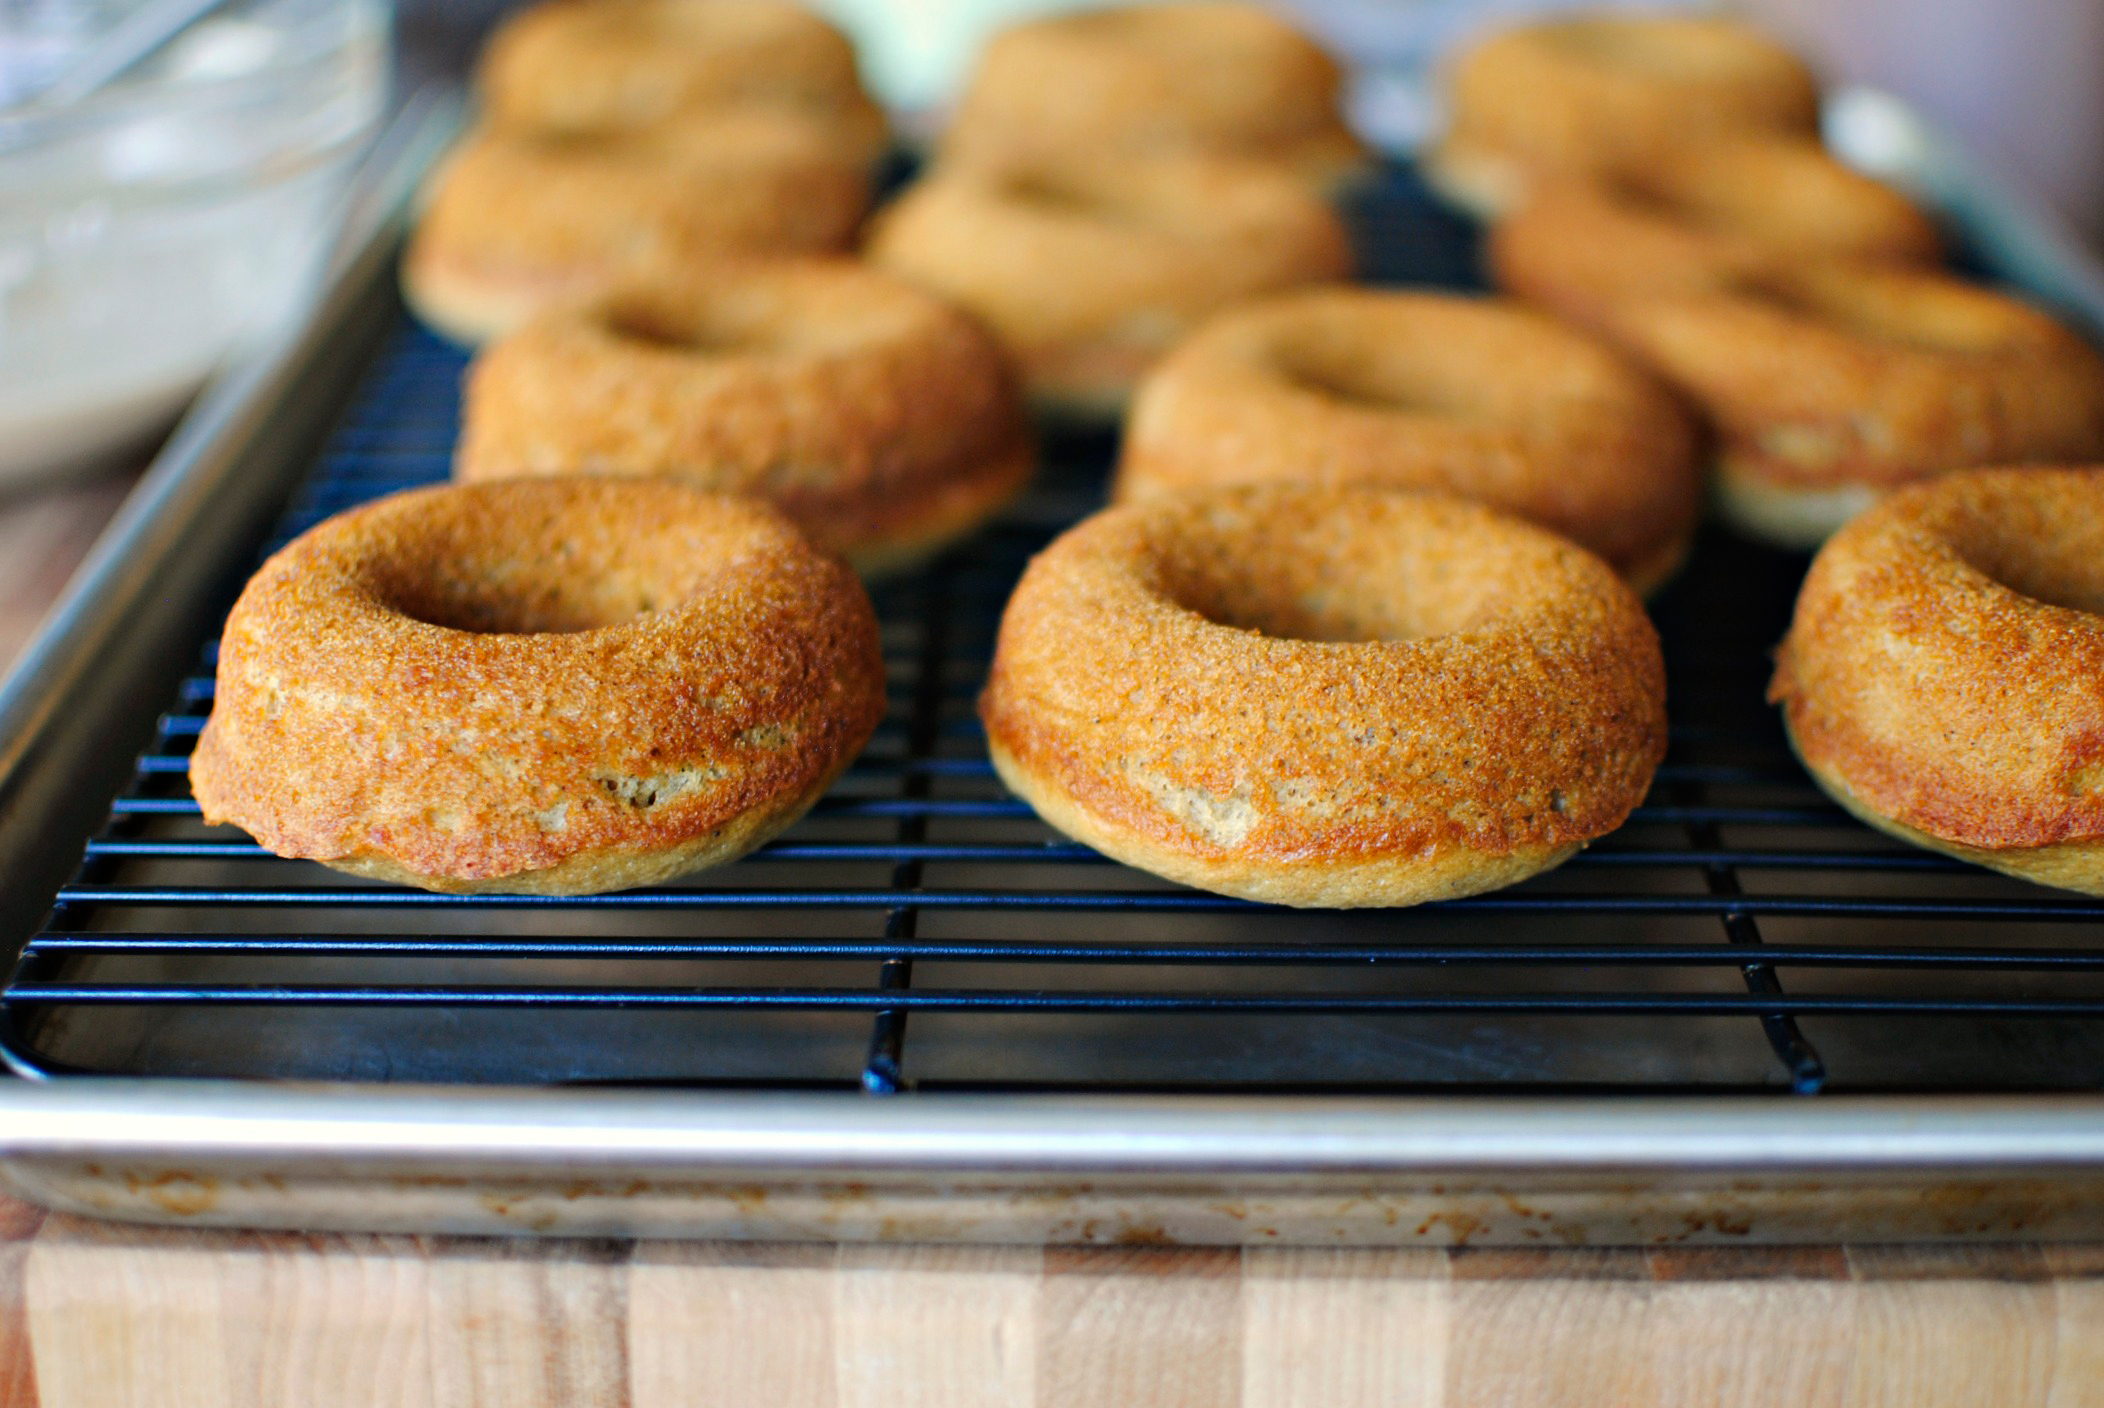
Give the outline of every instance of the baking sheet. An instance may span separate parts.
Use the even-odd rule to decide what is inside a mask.
[[[89,1068],[155,1072],[150,1081],[62,1080],[0,1088],[0,1179],[44,1203],[112,1216],[247,1225],[679,1235],[1018,1240],[1536,1241],[1765,1240],[2094,1235],[2095,1184],[2104,1168],[2104,1103],[2087,1094],[1985,1105],[1946,1093],[2013,1044],[1992,1022],[1898,1043],[1838,1021],[1818,1041],[1873,1082],[1934,1092],[1876,1099],[1462,1096],[1435,1101],[1198,1094],[1228,1073],[1252,1084],[1320,1077],[1467,1086],[1719,1084],[1780,1088],[1781,1076],[1753,1021],[1631,1016],[1617,1024],[1491,1023],[1465,1013],[1412,1020],[1272,1018],[1231,1028],[1202,1017],[1149,1029],[1074,1015],[1012,1018],[999,1032],[936,1012],[914,1017],[913,1061],[930,1090],[889,1100],[781,1089],[785,1076],[846,1085],[865,1054],[868,1018],[781,1012],[707,1023],[620,1010],[554,1023],[422,1010],[331,1028],[313,1015],[73,1008],[35,1042]],[[1964,228],[1981,260],[2101,327],[2094,272],[2072,244],[1880,98],[1853,94],[1834,103],[1835,134],[1866,164],[1930,194]],[[366,260],[280,378],[261,380],[247,415],[307,413],[303,434],[205,439],[162,480],[193,491],[205,470],[289,487],[348,376],[317,377],[310,354],[386,304],[384,260]],[[735,1079],[744,1064],[779,1088],[764,1093],[293,1087],[172,1081],[241,1067],[301,1075],[408,1081],[678,1081],[698,1068]],[[1192,1091],[1155,1100],[933,1094],[945,1079],[1029,1081],[1052,1066],[1069,1082],[1160,1081],[1166,1054]],[[2093,1089],[2104,1067],[2096,1023],[2062,1023],[2052,1041],[2020,1043],[2032,1082]],[[49,712],[24,726],[20,678],[0,699],[18,799],[70,722]],[[1091,926],[1203,942],[1233,939],[1235,916],[1101,913]],[[115,600],[74,604],[95,631],[51,642],[30,667],[42,679],[132,617]],[[132,529],[176,535],[215,500],[171,493]],[[2006,882],[1958,871],[1921,882],[1948,898],[2007,893]],[[517,911],[504,924],[517,935],[578,932],[577,918]],[[1431,921],[1479,938],[1505,921],[1466,913]],[[1031,933],[1031,915],[973,921],[972,934]],[[370,920],[349,910],[295,916],[337,933]],[[1809,917],[1766,926],[1815,942],[1832,922]],[[1379,916],[1321,916],[1325,934],[1380,924]],[[674,988],[691,976],[658,963],[648,981]],[[1252,989],[1295,980],[1271,967],[1247,975]],[[1630,883],[1575,868],[1558,883]],[[721,911],[723,933],[750,931],[750,915]],[[824,934],[882,925],[879,909]],[[1579,970],[1556,979],[1581,989],[1604,979]],[[196,618],[213,588],[185,589]],[[229,971],[257,980],[254,962],[229,960]],[[1414,969],[1375,982],[1423,982]]]

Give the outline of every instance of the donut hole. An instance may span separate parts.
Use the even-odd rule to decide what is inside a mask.
[[[555,576],[550,563],[519,562],[486,567],[487,575],[454,575],[415,584],[387,594],[384,603],[403,615],[438,627],[472,634],[509,635],[568,634],[629,623],[679,599],[677,594],[626,574],[575,581]]]
[[[1000,184],[1001,193],[1008,199],[1037,213],[1065,217],[1098,217],[1115,212],[1096,195],[1081,188],[1078,184],[1061,181],[1044,172],[1023,172],[1005,177]]]
[[[1392,510],[1376,501],[1363,504],[1367,518],[1309,520],[1292,514],[1229,505],[1213,510],[1210,521],[1180,534],[1155,556],[1155,586],[1169,602],[1221,626],[1289,641],[1357,644],[1427,640],[1468,630],[1489,620],[1508,599],[1493,573],[1459,572],[1452,541],[1415,541],[1408,535],[1367,534],[1367,519],[1379,520]],[[1456,527],[1461,539],[1481,530]],[[1408,496],[1396,496],[1396,507],[1410,503]]]
[[[1589,403],[1627,374],[1590,343],[1535,314],[1489,300],[1405,298],[1391,305],[1348,299],[1326,303],[1318,297],[1303,302],[1297,316],[1271,325],[1243,348],[1262,370],[1293,388],[1339,406],[1388,415],[1452,422],[1471,430],[1493,429],[1526,435],[1572,401]]]
[[[1993,354],[2035,340],[2039,323],[2029,311],[1997,295],[1932,278],[1915,281],[1894,273],[1875,278],[1866,273],[1859,277],[1811,280],[1747,279],[1740,287],[1783,311],[1803,316],[1865,341],[1900,350],[1957,356]]]
[[[611,304],[600,317],[605,330],[623,341],[690,355],[731,355],[764,345],[751,329],[729,325],[726,321],[710,318],[703,310],[637,302]]]
[[[812,267],[791,277],[773,278],[731,270],[681,278],[663,277],[653,287],[618,290],[586,314],[604,335],[631,347],[696,359],[765,358],[771,355],[799,356],[860,347],[914,321],[923,306],[915,297],[884,297],[881,302],[847,311],[849,298],[870,299],[877,293],[855,274],[840,268]]]
[[[535,514],[515,510],[511,514],[466,515],[410,525],[394,552],[366,567],[366,587],[382,606],[405,617],[449,630],[480,635],[534,635],[567,634],[624,625],[698,596],[724,565],[709,546],[651,524],[594,521],[589,515]]]
[[[605,132],[592,130],[552,129],[505,133],[483,137],[489,149],[501,150],[509,156],[587,164],[604,162],[610,158],[619,160],[626,144],[622,138]]]
[[[1607,186],[1614,200],[1634,214],[1716,235],[1748,238],[1772,245],[1819,245],[1822,232],[1817,215],[1807,215],[1804,205],[1774,199],[1772,183],[1697,181],[1666,172],[1624,172]]]
[[[1332,643],[1406,642],[1444,633],[1380,596],[1353,591],[1346,584],[1303,582],[1291,573],[1284,580],[1224,572],[1184,574],[1163,585],[1170,601],[1218,625],[1283,640]]]
[[[1051,164],[1020,164],[1000,173],[993,182],[1000,197],[1030,216],[1068,222],[1087,222],[1174,236],[1217,237],[1218,223],[1236,208],[1203,200],[1204,181],[1193,181],[1194,172],[1180,161],[1137,162],[1132,170],[1110,174],[1100,170]]]
[[[1281,341],[1269,349],[1272,370],[1299,389],[1350,405],[1391,413],[1427,414],[1459,418],[1471,417],[1482,411],[1480,369],[1437,356],[1411,355],[1420,349],[1395,343],[1374,351],[1350,338]]]
[[[1930,259],[1939,251],[1934,231],[1902,197],[1869,177],[1842,165],[1808,140],[1747,138],[1706,148],[1685,158],[1622,171],[1611,184],[1613,197],[1636,212],[1716,235],[1752,240],[1768,248]]]
[[[1950,541],[1961,559],[2000,585],[2037,602],[2104,617],[2104,520],[2078,515],[2054,515],[2037,504],[2015,496],[1995,506],[1991,516],[1979,516],[1956,526]]]

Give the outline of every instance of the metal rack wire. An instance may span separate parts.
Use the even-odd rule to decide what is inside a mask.
[[[805,822],[745,862],[665,889],[585,898],[450,896],[366,885],[202,827],[185,781],[186,757],[212,702],[210,644],[4,989],[6,1054],[17,1070],[427,1079],[1003,1089],[1795,1089],[2096,1087],[2104,1078],[2104,904],[2010,882],[1890,842],[1851,822],[1807,784],[1761,699],[1769,648],[1784,622],[1803,562],[1715,535],[1656,606],[1669,664],[1674,743],[1653,793],[1628,826],[1556,872],[1513,890],[1413,911],[1340,915],[1274,910],[1181,889],[1114,865],[1048,832],[993,779],[971,709],[1008,587],[1031,551],[1096,504],[1114,445],[1087,436],[1053,441],[1039,489],[1003,522],[926,573],[879,590],[893,709],[862,761]],[[444,477],[455,433],[461,355],[405,324],[358,393],[271,545],[376,494]],[[1473,238],[1398,171],[1361,197],[1356,215],[1368,268],[1389,280],[1469,286]]]

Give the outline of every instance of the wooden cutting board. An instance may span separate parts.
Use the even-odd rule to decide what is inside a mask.
[[[95,1224],[0,1200],[0,1404],[13,1408],[455,1405],[758,1405],[763,1408],[917,1404],[1165,1408],[1169,1405],[1543,1405],[1626,1408],[1654,1405],[1994,1405],[1998,1408],[2104,1403],[2104,1247],[1836,1248],[1638,1251],[1425,1251],[844,1247],[210,1233]]]
[[[126,472],[81,484],[15,495],[0,493],[0,670],[11,664],[94,541],[134,484],[136,476]]]

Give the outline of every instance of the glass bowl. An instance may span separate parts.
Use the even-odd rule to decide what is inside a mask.
[[[236,0],[215,9],[125,76],[61,108],[21,96],[89,47],[132,7],[59,3],[0,8],[0,99],[17,98],[0,109],[0,486],[87,470],[140,449],[169,424],[217,366],[247,338],[267,328],[302,296],[317,269],[343,187],[386,102],[390,8],[385,0]]]

